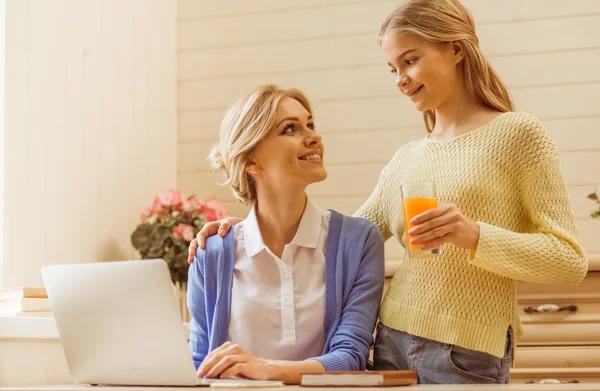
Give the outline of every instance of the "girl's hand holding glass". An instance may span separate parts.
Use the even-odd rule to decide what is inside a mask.
[[[456,205],[450,204],[446,204],[435,208],[431,209],[415,217],[411,220],[411,224],[417,225],[408,231],[408,239],[412,245],[421,245],[420,250],[428,250],[440,247],[440,245],[449,243],[465,249],[476,250],[479,239],[480,228],[478,224],[462,214]]]

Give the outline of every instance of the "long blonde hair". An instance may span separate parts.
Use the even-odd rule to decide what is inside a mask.
[[[284,89],[274,84],[266,84],[258,87],[237,101],[226,113],[220,127],[220,141],[212,150],[208,159],[213,169],[222,171],[225,175],[226,179],[225,183],[231,186],[234,196],[245,205],[252,205],[256,199],[256,188],[254,180],[246,170],[247,165],[250,160],[257,145],[273,127],[278,104],[283,98],[288,97],[296,100],[313,116],[311,106],[305,94],[299,90],[294,88]]]
[[[489,108],[502,112],[514,111],[514,106],[505,85],[484,56],[479,47],[479,41],[475,31],[474,20],[469,10],[458,0],[409,0],[388,16],[383,23],[379,35],[379,44],[385,34],[389,32],[395,34],[413,34],[434,43],[440,43],[460,41],[466,53],[462,62],[465,85],[468,94],[478,102]],[[423,112],[426,130],[432,132],[436,122],[435,111],[431,109]]]

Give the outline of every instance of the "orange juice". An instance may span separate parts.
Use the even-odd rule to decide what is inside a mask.
[[[408,236],[408,231],[416,225],[411,224],[410,220],[416,216],[430,209],[436,208],[438,206],[438,202],[437,198],[425,197],[416,197],[414,198],[408,198],[403,200],[403,207],[405,226],[406,226],[408,250],[418,250],[424,243],[418,244],[411,244],[409,240],[413,238]]]

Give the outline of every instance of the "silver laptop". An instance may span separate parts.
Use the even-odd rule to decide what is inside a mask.
[[[207,386],[215,381],[197,378],[194,364],[187,343],[187,336],[183,328],[177,301],[167,265],[162,259],[151,260],[95,263],[49,266],[42,268],[42,274],[72,378],[75,383],[112,385]],[[261,386],[278,386],[280,382],[261,382]]]

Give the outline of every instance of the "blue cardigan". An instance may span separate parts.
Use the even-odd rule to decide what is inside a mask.
[[[341,371],[364,370],[368,359],[384,284],[384,240],[375,225],[364,219],[344,216],[332,210],[326,246],[324,331],[326,342],[321,356],[306,359],[318,360],[327,371]],[[192,319],[190,323],[190,341],[189,346],[197,369],[209,352],[217,348],[228,340],[228,333],[234,264],[234,231],[230,230],[226,237],[213,236],[207,240],[205,250],[198,249],[193,263],[189,269],[187,300]]]

